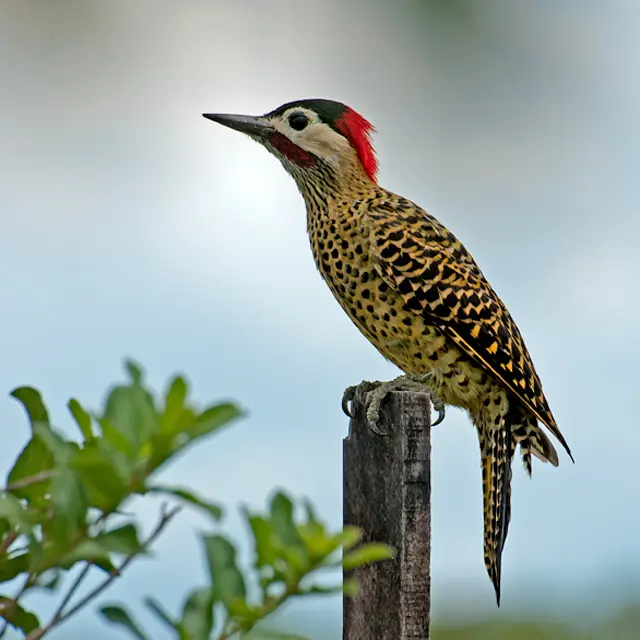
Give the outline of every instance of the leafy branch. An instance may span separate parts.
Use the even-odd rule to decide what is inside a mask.
[[[160,493],[182,502],[187,502],[220,517],[221,508],[181,488],[154,486],[153,480],[159,469],[190,446],[217,431],[241,415],[240,410],[233,404],[215,404],[200,410],[189,400],[187,383],[178,375],[170,381],[164,394],[159,399],[145,386],[141,369],[132,362],[126,362],[129,381],[110,389],[102,412],[90,413],[74,398],[67,405],[81,436],[80,440],[66,438],[52,426],[47,408],[39,392],[31,387],[19,387],[10,394],[24,407],[30,424],[31,436],[8,473],[4,489],[0,495],[0,583],[9,583],[21,577],[22,586],[14,596],[0,595],[0,616],[3,620],[0,637],[4,636],[10,624],[31,640],[42,637],[52,628],[59,625],[104,590],[134,558],[143,553],[152,541],[140,542],[136,521],[122,521],[122,508],[132,497]],[[84,566],[69,588],[52,620],[43,626],[35,614],[22,606],[23,599],[35,588],[53,589],[69,570],[80,564]],[[92,569],[107,574],[99,592],[64,612]],[[172,510],[164,513],[157,536],[176,513]],[[114,563],[116,556],[125,557],[119,568]]]
[[[88,593],[76,604],[65,613],[64,610],[70,601],[89,571],[90,565],[86,566],[80,575],[71,586],[53,617],[44,627],[37,628],[26,636],[26,640],[39,640],[49,631],[74,615],[108,588],[115,579],[121,576],[123,571],[130,565],[135,558],[139,557],[140,553],[131,553],[126,558],[114,571],[97,586]],[[142,546],[146,550],[156,540],[168,524],[180,512],[180,506],[169,510],[164,506],[159,522]]]
[[[221,506],[186,488],[155,483],[158,471],[189,447],[218,432],[243,414],[231,403],[213,404],[201,410],[190,400],[186,381],[180,376],[173,377],[160,397],[145,385],[142,370],[132,362],[126,362],[127,382],[110,389],[101,412],[89,412],[74,398],[67,407],[81,437],[70,440],[51,425],[47,408],[39,392],[31,387],[16,388],[11,395],[23,405],[30,423],[30,438],[17,457],[0,494],[0,585],[19,580],[20,587],[14,596],[0,595],[0,639],[10,626],[21,631],[26,640],[39,640],[100,597],[137,557],[144,556],[180,510],[164,505],[158,522],[147,538],[140,540],[137,520],[123,516],[126,503],[136,496],[162,496],[202,511],[217,528],[223,513]],[[174,618],[152,597],[143,602],[178,640],[236,640],[252,630],[288,600],[317,594],[354,593],[357,585],[349,581],[328,587],[314,583],[316,574],[327,569],[351,568],[392,555],[384,545],[363,545],[355,549],[361,534],[352,528],[330,534],[308,503],[304,504],[304,517],[296,517],[294,503],[283,493],[275,493],[266,514],[243,512],[255,549],[255,562],[250,571],[237,566],[235,546],[217,531],[200,536],[209,576],[206,585],[188,593],[179,616]],[[24,601],[34,589],[55,590],[73,567],[80,571],[69,583],[52,617],[42,624],[35,613],[24,607]],[[142,640],[148,638],[124,607],[114,604],[101,607],[101,616]],[[105,574],[97,586],[75,600],[91,570]],[[247,597],[248,585],[254,583],[256,598]],[[281,634],[270,634],[270,638],[294,638]]]
[[[232,640],[243,637],[292,598],[341,593],[357,594],[357,585],[353,580],[324,587],[314,581],[321,571],[345,568],[352,569],[367,563],[390,558],[393,554],[386,545],[368,544],[354,548],[362,538],[359,530],[351,526],[337,533],[329,533],[315,515],[309,502],[304,504],[304,518],[295,518],[295,505],[283,492],[276,492],[271,501],[267,514],[252,513],[244,508],[243,515],[253,538],[255,555],[253,571],[244,571],[238,566],[236,549],[226,537],[217,534],[201,536],[201,541],[209,572],[209,583],[192,591],[184,602],[180,618],[174,619],[154,599],[146,598],[145,604],[177,639],[201,640],[215,637],[219,640]],[[126,630],[138,640],[148,640],[149,636],[140,627],[124,606],[113,603],[100,610],[106,619]],[[257,582],[258,597],[252,599],[247,596],[249,581]],[[294,636],[272,631],[268,638],[293,640]]]

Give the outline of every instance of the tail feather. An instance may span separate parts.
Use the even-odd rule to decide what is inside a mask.
[[[532,471],[531,456],[533,455],[543,462],[548,462],[554,466],[558,466],[558,456],[555,448],[547,436],[538,425],[537,419],[533,416],[527,415],[512,405],[506,420],[507,424],[510,424],[515,442],[520,445],[524,467],[530,477]]]
[[[520,446],[525,469],[531,476],[531,456],[534,455],[542,461],[558,466],[557,452],[547,436],[538,425],[537,419],[527,413],[516,403],[511,403],[503,419],[491,419],[497,417],[481,413],[473,416],[473,420],[478,430],[480,444],[483,486],[484,534],[484,555],[486,568],[495,590],[497,603],[500,607],[501,585],[501,566],[502,554],[508,533],[511,514],[511,465],[516,447]]]
[[[500,604],[501,572],[501,565],[502,553],[507,536],[510,518],[510,497],[511,463],[515,446],[510,429],[503,424],[500,428],[495,428],[485,433],[484,443],[481,439],[481,446],[483,486],[484,522],[484,554],[486,569],[494,586],[498,607]]]
[[[511,465],[517,444],[512,434],[509,430],[506,435],[508,455],[508,465],[505,485],[506,489],[504,525],[502,540],[502,547],[503,549],[507,538],[511,515],[511,486],[512,472]]]

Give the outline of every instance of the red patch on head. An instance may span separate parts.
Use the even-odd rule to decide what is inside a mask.
[[[278,132],[269,135],[269,141],[277,150],[294,163],[302,167],[310,167],[316,164],[317,157],[296,145],[289,138]]]
[[[375,182],[378,169],[378,163],[372,141],[372,135],[375,130],[372,124],[357,112],[348,107],[343,115],[336,120],[335,127],[339,132],[347,138],[356,151],[363,167],[368,176]]]

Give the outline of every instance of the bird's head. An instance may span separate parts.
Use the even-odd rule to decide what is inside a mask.
[[[263,145],[282,162],[285,168],[302,188],[310,181],[316,182],[320,181],[335,187],[350,179],[376,182],[377,162],[371,140],[373,127],[366,119],[349,107],[339,102],[322,99],[304,99],[285,104],[262,116],[253,116],[222,114],[203,114],[204,117],[246,134]]]

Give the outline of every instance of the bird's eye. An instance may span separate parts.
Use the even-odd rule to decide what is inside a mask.
[[[292,128],[297,131],[301,131],[308,125],[309,121],[306,115],[302,113],[293,113],[289,118],[289,123]]]

